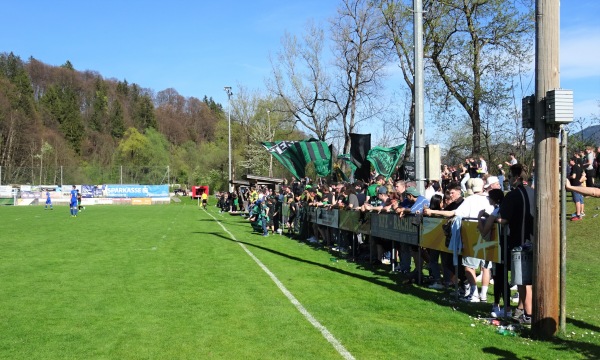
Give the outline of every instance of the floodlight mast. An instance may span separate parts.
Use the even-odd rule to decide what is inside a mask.
[[[223,88],[226,92],[228,97],[228,163],[229,161],[228,170],[228,191],[233,193],[232,174],[232,158],[231,135],[231,96],[233,95],[232,91],[232,87],[227,86]]]

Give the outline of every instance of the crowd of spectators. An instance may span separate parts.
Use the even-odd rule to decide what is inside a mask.
[[[369,181],[318,183],[307,178],[284,185],[276,192],[266,187],[250,188],[242,193],[219,195],[219,207],[224,211],[246,211],[249,220],[263,236],[282,234],[285,227],[288,236],[342,253],[356,261],[363,261],[376,266],[391,266],[391,270],[404,275],[404,282],[417,282],[439,291],[454,290],[461,300],[469,303],[488,302],[488,288],[493,283],[492,317],[512,317],[524,323],[531,323],[531,285],[518,285],[518,306],[513,312],[510,302],[500,306],[505,284],[510,280],[505,277],[504,267],[510,268],[510,249],[530,246],[533,240],[533,197],[532,178],[512,153],[506,162],[489,168],[483,157],[469,158],[457,166],[443,165],[441,179],[427,181],[423,195],[417,190],[415,182],[402,180],[400,175],[390,178],[374,174]],[[507,242],[508,252],[501,254],[503,262],[499,264],[471,257],[458,258],[457,263],[452,253],[434,250],[319,225],[308,221],[307,212],[310,207],[337,208],[365,213],[370,212],[395,214],[400,217],[439,216],[455,221],[466,220],[477,221],[482,237],[488,236],[494,223],[506,224],[510,231]],[[288,204],[289,212],[283,224],[283,204]]]

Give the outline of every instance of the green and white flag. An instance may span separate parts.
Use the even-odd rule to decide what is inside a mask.
[[[367,156],[367,160],[372,164],[377,172],[378,173],[385,176],[386,178],[390,177],[402,156],[404,152],[405,144],[404,144],[389,148],[379,147],[375,147],[370,149]]]
[[[318,176],[323,177],[331,174],[331,152],[326,142],[314,139],[299,141],[287,141],[265,142],[261,143],[269,153],[279,161],[285,168],[289,170],[296,179],[300,179],[305,177],[305,171],[306,165],[310,162],[314,162],[315,168]]]
[[[343,161],[350,166],[351,170],[354,171],[358,168],[357,167],[351,159],[351,155],[349,153],[347,154],[341,154],[337,156],[337,158]]]

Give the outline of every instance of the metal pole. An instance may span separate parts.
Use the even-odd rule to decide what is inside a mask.
[[[559,218],[559,168],[558,129],[555,125],[546,123],[546,111],[545,102],[546,94],[549,90],[560,88],[559,59],[559,0],[536,0],[536,40],[535,67],[536,71],[535,108],[535,194],[536,213],[534,228],[534,235],[532,309],[532,335],[537,338],[552,338],[557,333],[559,318],[559,280],[560,244],[560,224],[555,220]]]
[[[559,325],[560,331],[564,334],[566,331],[566,255],[567,249],[566,218],[566,192],[565,188],[567,172],[567,151],[568,131],[562,126],[561,137],[561,216],[561,221],[560,230],[561,234],[560,247],[560,286],[559,293],[560,299],[559,312],[560,316],[559,321]]]
[[[268,124],[269,141],[273,141],[273,136],[271,133],[270,111],[271,110],[267,110]],[[273,165],[273,157],[269,151],[270,156],[269,169],[269,177],[273,177],[273,173],[272,169]]]
[[[425,188],[424,182],[425,174],[424,147],[424,117],[423,76],[423,5],[422,0],[413,0],[414,30],[414,65],[415,67],[414,72],[415,76],[414,80],[415,102],[415,165],[417,188],[420,194],[424,194]]]
[[[229,192],[233,192],[232,185],[232,158],[231,135],[231,98],[232,94],[231,87],[227,86],[224,88],[228,96],[228,159],[229,163],[228,172],[228,188]]]

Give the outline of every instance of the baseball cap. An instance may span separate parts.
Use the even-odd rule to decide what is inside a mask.
[[[387,194],[387,188],[384,186],[380,186],[378,189],[378,194]]]
[[[415,187],[408,187],[405,192],[405,194],[409,194],[415,197],[417,197],[421,195]]]
[[[483,189],[484,181],[480,178],[472,178],[467,181],[467,186],[470,191],[471,189],[473,193],[479,193],[483,191]]]
[[[499,183],[499,181],[498,177],[494,176],[491,176],[487,178],[487,182],[484,186],[485,190],[486,189],[492,185],[492,184]]]

